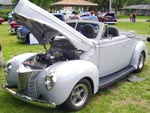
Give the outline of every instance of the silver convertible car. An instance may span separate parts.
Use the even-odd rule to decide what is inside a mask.
[[[110,27],[102,23],[93,21],[77,20],[69,21],[65,23],[46,11],[35,5],[27,0],[20,0],[18,4],[14,10],[13,15],[17,22],[28,28],[34,35],[40,44],[44,46],[46,52],[40,53],[25,53],[14,57],[7,62],[4,69],[6,80],[8,84],[2,86],[6,91],[15,97],[29,103],[44,107],[53,108],[57,106],[63,105],[67,110],[74,111],[79,110],[86,106],[92,94],[96,94],[98,90],[106,87],[114,83],[133,72],[139,72],[143,69],[145,61],[147,57],[147,51],[146,46],[144,42],[140,40],[134,32],[121,32],[115,27]],[[47,44],[52,45],[48,48]]]

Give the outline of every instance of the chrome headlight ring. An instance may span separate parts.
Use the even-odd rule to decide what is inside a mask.
[[[44,83],[46,88],[48,89],[46,90],[51,90],[54,86],[56,82],[57,78],[56,74],[54,70],[48,70],[47,75],[45,77],[45,83]]]
[[[12,69],[12,64],[10,63],[6,63],[8,64],[4,65],[4,73],[6,77],[10,71],[11,67]]]

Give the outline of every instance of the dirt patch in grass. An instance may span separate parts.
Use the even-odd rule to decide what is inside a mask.
[[[124,107],[124,105],[127,106],[132,105],[130,104],[135,105],[136,105],[148,108],[150,105],[150,104],[148,104],[147,100],[141,99],[143,100],[135,100],[131,98],[126,98],[125,100],[121,100],[113,101],[112,104],[115,105],[122,104]]]

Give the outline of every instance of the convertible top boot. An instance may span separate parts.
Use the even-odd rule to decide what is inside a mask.
[[[2,46],[0,44],[0,66],[3,66],[4,64],[4,60],[2,52]]]

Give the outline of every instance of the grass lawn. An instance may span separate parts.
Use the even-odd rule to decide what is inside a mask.
[[[120,29],[122,30],[129,31],[134,31],[139,34],[142,35],[146,35],[150,34],[150,26],[149,28],[150,23],[146,22],[138,22],[134,23],[130,22],[118,22],[116,26]]]
[[[148,58],[148,60],[142,72],[137,74],[136,75],[147,78],[145,79],[147,80],[137,83],[129,82],[128,83],[127,78],[125,78],[119,82],[104,90],[100,90],[96,95],[93,95],[88,104],[85,108],[75,113],[148,113],[150,110],[150,58]],[[0,113],[53,113],[67,113],[69,112],[63,110],[62,108],[50,109],[43,108],[32,105],[21,101],[14,98],[8,94],[0,87]],[[0,44],[2,45],[3,49],[3,53],[5,60],[6,61],[12,57],[21,53],[28,52],[39,52],[44,51],[43,47],[38,45],[27,45],[18,43],[18,41],[15,35],[11,34],[8,31],[8,27],[10,27],[6,24],[2,24],[4,25],[0,25]],[[139,34],[146,35],[146,36],[150,34],[149,25],[149,23],[145,22],[138,22],[134,23],[124,22],[119,22],[116,26],[121,29],[129,31],[130,30],[135,31]],[[3,68],[0,68],[0,82],[6,83],[5,82]],[[150,51],[150,44],[147,43],[147,46]]]
[[[129,19],[129,16],[131,15],[127,15],[119,14],[117,15],[119,19],[123,19],[121,18],[126,19],[124,18]],[[139,19],[149,19],[150,17],[148,16],[143,16],[137,15],[136,17]]]

